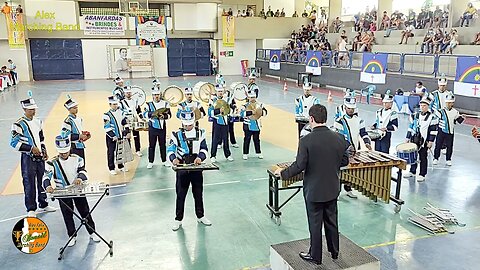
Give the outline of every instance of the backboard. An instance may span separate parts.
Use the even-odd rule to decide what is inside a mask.
[[[119,0],[119,11],[120,15],[123,15],[128,14],[132,16],[134,16],[148,14],[149,10],[148,5],[148,0]]]

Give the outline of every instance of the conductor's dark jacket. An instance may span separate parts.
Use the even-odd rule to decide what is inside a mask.
[[[303,188],[305,200],[313,202],[327,202],[337,198],[339,196],[341,184],[339,178],[340,167],[346,166],[349,162],[347,149],[349,145],[343,136],[325,126],[313,128],[312,132],[300,139],[296,160],[291,166],[281,172],[282,179],[287,179],[304,171],[305,174]]]

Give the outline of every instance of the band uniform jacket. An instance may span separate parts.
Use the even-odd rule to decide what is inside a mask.
[[[339,175],[341,167],[347,166],[349,162],[349,158],[347,150],[349,144],[341,134],[331,130],[325,126],[313,128],[312,132],[300,139],[296,160],[293,164],[281,172],[282,179],[287,179],[296,175],[304,171],[304,180],[303,189],[305,200],[313,202],[327,202],[335,199],[339,196],[340,190],[340,182]]]

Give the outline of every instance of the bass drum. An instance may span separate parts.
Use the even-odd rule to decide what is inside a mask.
[[[242,101],[247,99],[247,95],[248,87],[245,83],[241,82],[235,82],[230,85],[231,93],[233,93],[233,97],[237,100]]]
[[[133,85],[135,86],[131,86],[131,89],[133,98],[137,100],[139,106],[141,106],[145,104],[146,100],[146,95],[144,90],[139,86]]]
[[[181,102],[182,102],[184,98],[184,94],[182,89],[180,87],[173,85],[167,87],[166,88],[163,92],[162,99],[170,103],[170,106],[175,106]]]
[[[196,99],[205,103],[208,103],[210,99],[211,95],[215,94],[215,87],[213,84],[206,82],[199,82],[194,85],[193,90],[194,95]]]

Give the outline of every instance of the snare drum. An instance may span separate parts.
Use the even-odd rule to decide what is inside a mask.
[[[418,149],[416,144],[408,142],[409,143],[405,143],[399,144],[396,148],[397,153],[397,157],[398,157],[405,160],[409,165],[414,164],[417,162],[418,153],[417,151]]]

